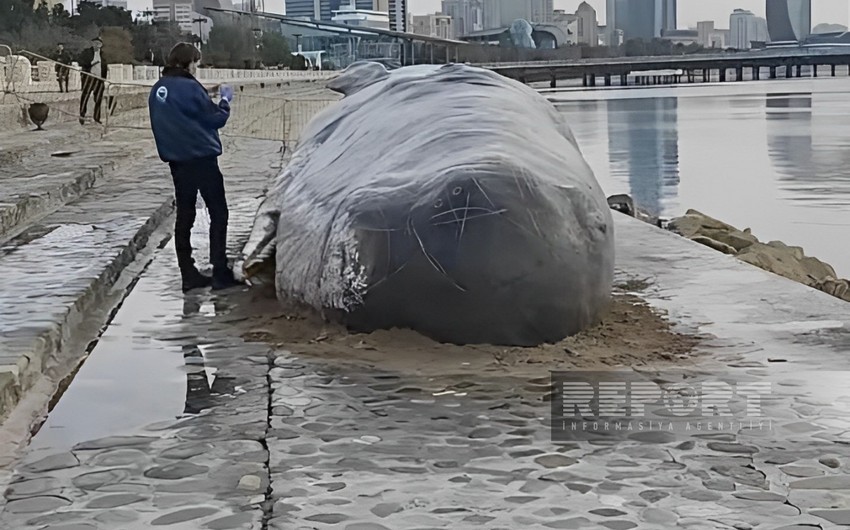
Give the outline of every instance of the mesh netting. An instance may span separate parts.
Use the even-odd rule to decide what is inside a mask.
[[[40,56],[23,52],[41,61],[34,67],[27,57],[13,54],[5,46],[0,52],[0,95],[4,103],[16,103],[25,109],[36,103],[46,104],[50,108],[48,120],[52,123],[80,120],[80,99],[84,85],[88,82],[102,83],[103,91],[101,122],[104,133],[121,129],[150,129],[147,101],[150,88],[160,76],[148,75],[144,79],[125,81],[103,79],[81,71],[76,65],[60,65],[67,67],[69,74],[68,91],[61,92],[56,73],[56,63]],[[221,133],[228,136],[262,139],[293,143],[313,116],[337,100],[336,96],[325,90],[323,80],[329,73],[225,70],[207,70],[202,73],[202,83],[238,83],[239,89],[232,104],[231,118]],[[125,79],[133,79],[132,67],[125,65],[110,65],[110,79],[116,73]],[[92,94],[83,122],[90,122],[94,115],[95,99]],[[117,71],[124,67],[129,72]],[[135,67],[145,69],[156,67]],[[210,91],[217,92],[217,86]]]

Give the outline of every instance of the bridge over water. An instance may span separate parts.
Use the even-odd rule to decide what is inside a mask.
[[[678,82],[682,76],[694,83],[699,77],[703,81],[711,80],[713,71],[718,71],[718,79],[722,82],[726,81],[730,70],[734,72],[734,81],[744,80],[744,69],[751,69],[753,80],[761,79],[764,69],[770,78],[801,76],[804,65],[813,67],[813,75],[818,76],[818,67],[829,67],[832,76],[842,73],[850,74],[850,46],[822,46],[789,47],[734,53],[647,57],[629,57],[564,61],[545,61],[518,63],[493,63],[477,65],[525,83],[549,81],[554,89],[560,79],[583,78],[585,86],[595,86],[601,77],[605,85],[610,87],[618,76],[620,85],[628,85],[628,77],[643,72],[682,71],[665,75],[660,73],[637,77],[643,83]]]

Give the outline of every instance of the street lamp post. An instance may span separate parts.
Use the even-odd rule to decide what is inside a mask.
[[[255,56],[254,67],[257,69],[260,61],[259,58],[261,45],[261,41],[263,34],[262,29],[256,27],[252,30],[254,35],[255,45]]]
[[[203,27],[202,29],[203,24],[207,22],[207,21],[204,17],[200,17],[192,20],[192,23],[197,23],[198,25],[198,40],[199,44],[203,44]]]

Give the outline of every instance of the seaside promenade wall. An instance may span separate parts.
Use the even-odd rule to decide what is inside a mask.
[[[291,139],[293,126],[299,129],[303,120],[336,99],[327,97],[313,98],[300,98],[298,103],[272,93],[284,86],[314,84],[318,87],[338,73],[325,71],[259,70],[202,68],[197,71],[197,79],[215,96],[220,84],[233,85],[237,93],[234,111],[235,121],[231,124],[234,135],[285,141]],[[44,103],[50,107],[48,124],[78,120],[83,73],[75,65],[71,65],[68,92],[60,92],[53,61],[41,60],[34,65],[27,56],[0,56],[0,124],[30,126],[27,110],[33,103]],[[106,117],[103,121],[104,133],[111,128],[144,128],[148,126],[145,111],[149,90],[160,78],[161,68],[154,66],[139,66],[120,64],[111,64],[105,82],[104,101]]]

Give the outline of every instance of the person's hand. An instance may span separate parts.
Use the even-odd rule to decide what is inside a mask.
[[[221,98],[229,103],[232,101],[234,95],[234,91],[232,87],[228,85],[222,85],[220,88],[220,94]]]

